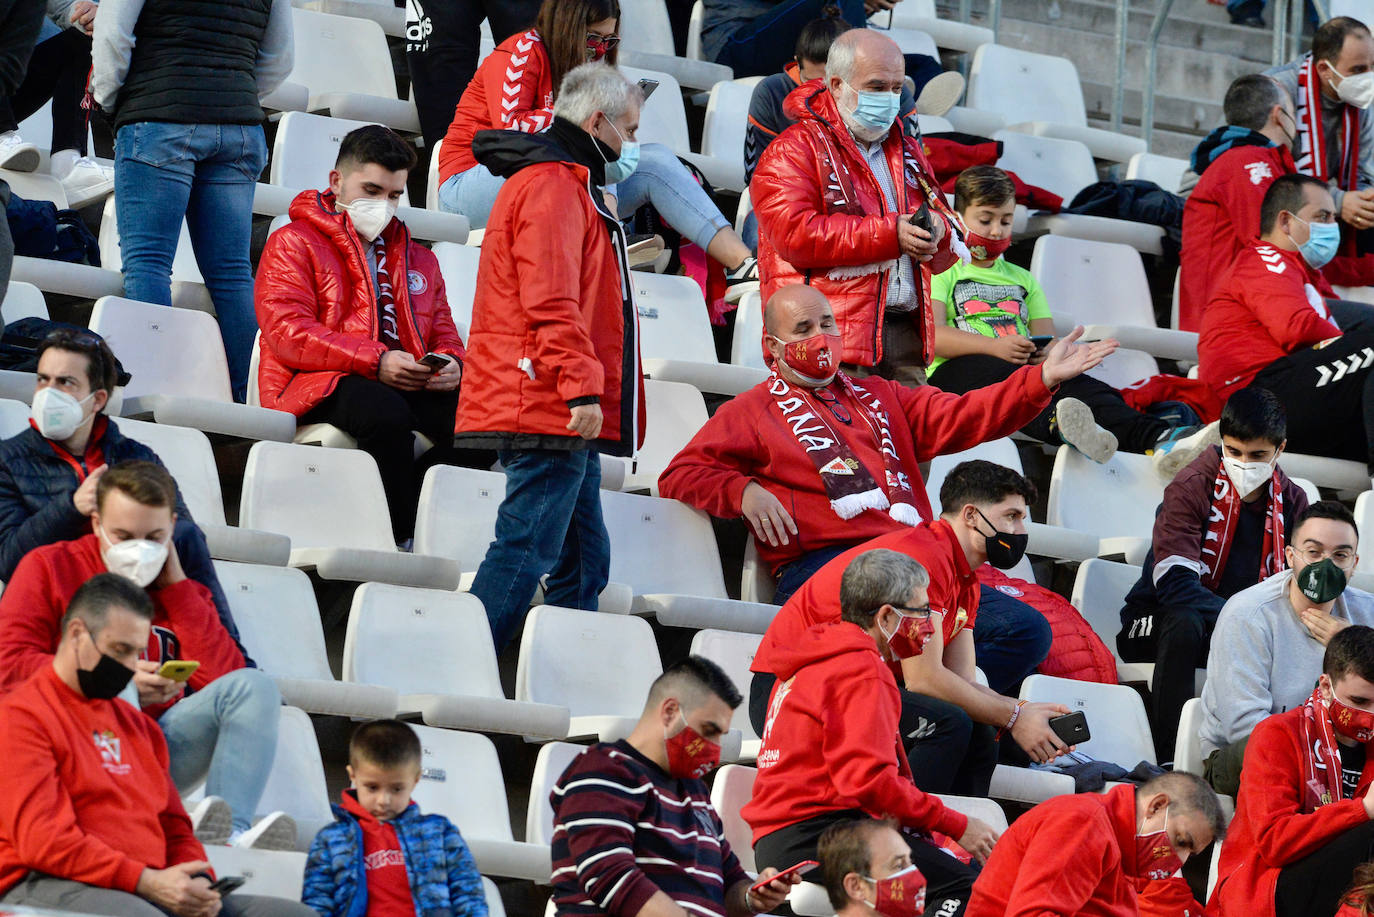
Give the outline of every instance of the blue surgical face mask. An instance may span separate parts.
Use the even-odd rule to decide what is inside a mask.
[[[886,91],[860,91],[846,83],[845,84],[857,97],[856,107],[851,116],[861,127],[874,132],[886,132],[896,120],[900,107],[900,94]]]
[[[1338,224],[1305,221],[1293,214],[1293,218],[1309,227],[1309,239],[1298,246],[1300,253],[1309,266],[1318,271],[1332,260],[1337,253],[1340,243],[1340,229]]]
[[[640,149],[640,143],[625,139],[608,117],[607,122],[616,133],[621,142],[621,148],[618,157],[613,160],[607,159],[604,152],[600,150],[601,144],[597,144],[599,152],[606,161],[604,172],[607,185],[616,184],[625,180],[636,170],[639,161]]]

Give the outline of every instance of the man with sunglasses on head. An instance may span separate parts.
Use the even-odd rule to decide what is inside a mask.
[[[1374,595],[1346,585],[1358,562],[1358,530],[1351,512],[1337,501],[1318,501],[1299,516],[1285,551],[1288,568],[1232,596],[1221,610],[1215,626],[1208,662],[1208,677],[1202,695],[1202,720],[1200,731],[1207,777],[1218,792],[1234,796],[1240,785],[1241,766],[1252,731],[1265,717],[1300,707],[1311,694],[1313,683],[1321,672],[1323,655],[1333,636],[1352,624],[1374,625]]]

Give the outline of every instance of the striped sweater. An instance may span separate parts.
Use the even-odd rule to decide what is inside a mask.
[[[608,915],[633,917],[659,889],[690,913],[707,917],[725,917],[725,890],[748,878],[724,837],[722,823],[710,803],[708,790],[702,780],[676,780],[624,740],[590,747],[570,764],[549,795],[555,816],[552,843],[554,901],[559,915]]]

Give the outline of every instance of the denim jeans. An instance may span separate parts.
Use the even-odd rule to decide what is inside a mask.
[[[240,669],[216,679],[203,688],[180,699],[157,720],[168,743],[171,775],[179,791],[184,793],[205,779],[205,794],[222,797],[233,812],[233,828],[237,831],[249,829],[274,760],[282,698],[272,678],[257,669]]]
[[[856,545],[850,544],[839,544],[815,550],[783,565],[779,568],[773,604],[781,606],[815,573],[833,559]]]
[[[984,672],[993,691],[1008,697],[1017,697],[1023,680],[1034,671],[1047,656],[1051,645],[1052,635],[1049,624],[1041,612],[1030,605],[984,584],[980,590],[980,600],[973,631],[977,665]]]
[[[251,351],[257,329],[250,251],[254,186],[266,160],[266,143],[261,125],[137,122],[121,126],[116,137],[115,183],[122,264],[127,298],[171,306],[170,276],[183,216],[187,223],[196,260],[214,304],[224,343],[235,400],[245,401]]]
[[[665,221],[683,236],[704,250],[719,230],[730,225],[719,209],[668,147],[657,143],[643,143],[637,170],[624,181],[607,189],[617,196],[619,218],[628,220],[642,205],[652,204]],[[439,188],[440,209],[467,216],[473,229],[485,227],[499,191],[505,180],[479,165],[451,177]]]
[[[600,463],[598,451],[593,447],[580,450],[503,450],[498,454],[506,476],[506,493],[498,511],[494,538],[469,590],[483,602],[490,624],[497,653],[517,634],[541,576],[548,574],[544,592],[546,604],[594,611],[609,578],[610,544],[600,505]]]

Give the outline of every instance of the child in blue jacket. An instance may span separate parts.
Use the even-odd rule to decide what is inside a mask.
[[[420,779],[422,750],[419,739],[411,728],[397,720],[380,720],[360,725],[350,740],[348,772],[353,786],[342,794],[342,804],[333,807],[338,820],[320,831],[312,844],[305,873],[302,901],[324,917],[487,917],[488,912],[480,873],[456,826],[440,814],[423,815],[409,797]]]

